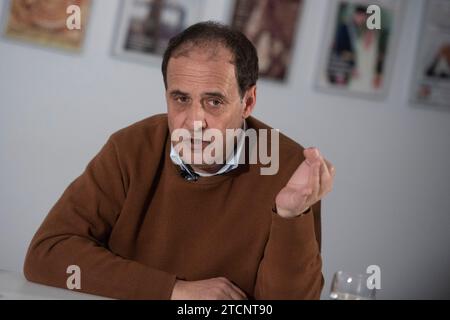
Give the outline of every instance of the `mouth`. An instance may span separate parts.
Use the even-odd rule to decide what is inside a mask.
[[[191,139],[191,148],[194,149],[204,148],[210,144],[210,141],[199,140]]]

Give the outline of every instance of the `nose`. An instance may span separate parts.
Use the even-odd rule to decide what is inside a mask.
[[[191,107],[188,113],[187,121],[186,125],[187,129],[191,131],[192,132],[197,131],[201,129],[206,129],[207,125],[205,117],[205,112],[201,104],[202,103],[196,103],[191,105]]]

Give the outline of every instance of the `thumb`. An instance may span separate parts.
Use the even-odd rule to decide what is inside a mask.
[[[311,147],[304,150],[303,153],[305,157],[306,161],[308,165],[311,165],[316,161],[320,159],[320,153],[318,149],[314,147]]]

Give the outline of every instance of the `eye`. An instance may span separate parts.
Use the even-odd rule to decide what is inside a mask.
[[[175,100],[179,103],[180,103],[184,104],[189,102],[189,98],[186,96],[178,96],[174,98],[176,99]]]
[[[219,99],[210,99],[209,101],[208,99],[208,104],[213,107],[219,107],[224,103]]]

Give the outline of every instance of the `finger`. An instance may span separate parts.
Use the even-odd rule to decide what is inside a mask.
[[[334,177],[336,172],[334,165],[328,161],[328,160],[324,158],[324,163],[325,161],[328,170],[331,176]]]
[[[309,198],[310,203],[315,203],[318,198],[318,197],[320,190],[320,168],[321,164],[320,162],[314,164],[312,172],[312,192],[310,197]]]
[[[238,299],[234,299],[230,292],[228,290],[224,289],[223,292],[223,298],[220,298],[220,300],[236,300]]]
[[[321,190],[318,197],[322,198],[325,194],[329,193],[332,189],[335,173],[335,168],[327,159],[323,158],[322,157],[323,166],[322,164],[321,186]]]
[[[236,290],[230,285],[228,285],[226,289],[226,291],[227,295],[231,297],[232,300],[245,300],[245,296],[243,296]]]
[[[331,190],[332,180],[333,180],[326,164],[323,160],[321,167],[320,186],[320,190],[318,195],[319,199],[320,199]]]
[[[303,152],[305,157],[306,163],[311,166],[319,157],[320,155],[320,153],[318,149],[314,147],[312,147],[304,150],[304,152]]]
[[[231,282],[231,281],[224,277],[219,277],[220,281],[225,285],[224,288],[227,294],[234,298],[236,298],[236,294],[237,295],[239,300],[246,299],[246,294],[239,288]]]
[[[336,174],[336,169],[331,162],[324,158],[323,157],[323,162],[324,162],[327,168],[327,169],[331,176],[334,176],[335,172]]]
[[[230,285],[233,289],[239,293],[242,298],[242,299],[247,300],[247,295],[236,285],[232,282],[230,280]]]
[[[331,176],[331,171],[329,170],[333,167],[329,161],[327,160],[322,156],[320,156],[320,160],[322,165],[321,169],[322,173],[324,171],[329,175]]]
[[[315,171],[315,166],[312,166],[308,177],[308,185],[307,187],[303,189],[303,197],[305,198],[303,204],[303,206],[310,206],[310,203],[312,203],[313,196],[315,183],[315,181],[314,183],[315,177],[314,169]]]
[[[325,183],[326,185],[326,193],[330,192],[332,189],[336,172],[335,168],[328,160],[324,158],[324,161],[326,165],[327,169],[329,173],[329,176]]]
[[[315,182],[314,183],[315,177],[315,172],[314,171],[317,164],[313,165],[312,165],[309,171],[308,177],[308,181],[307,186],[308,187],[304,188],[304,195],[311,196],[314,190]]]
[[[227,289],[228,289],[230,294],[235,298],[236,298],[237,296],[238,300],[242,300],[246,299],[246,294],[239,288],[230,281],[227,279],[226,283],[227,285]]]

